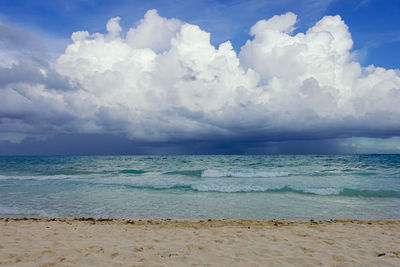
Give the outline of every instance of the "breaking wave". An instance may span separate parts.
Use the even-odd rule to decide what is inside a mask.
[[[287,172],[281,172],[259,171],[254,171],[252,170],[242,171],[220,170],[206,169],[208,170],[186,170],[174,171],[163,173],[166,175],[179,175],[199,177],[208,178],[230,177],[239,178],[258,178],[279,177],[287,176],[291,175]]]
[[[203,170],[179,170],[181,171],[176,171],[166,172],[162,174],[169,175],[179,175],[190,176],[201,177],[203,172]]]
[[[215,170],[205,170],[204,172],[203,170],[201,177],[227,177],[248,178],[259,178],[278,177],[289,176],[289,172],[280,172],[258,171],[237,171]]]
[[[348,188],[319,188],[299,189],[286,186],[275,188],[271,188],[267,186],[257,185],[243,185],[221,184],[183,184],[161,185],[138,185],[136,184],[96,183],[100,186],[112,186],[143,190],[147,190],[184,191],[205,192],[232,193],[292,193],[304,195],[332,196],[353,197],[387,198],[400,198],[400,192],[392,190],[363,190]]]

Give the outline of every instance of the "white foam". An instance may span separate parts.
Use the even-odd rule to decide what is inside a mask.
[[[261,178],[280,177],[289,176],[289,173],[285,172],[279,172],[257,171],[250,170],[246,171],[236,171],[220,170],[216,170],[208,169],[203,171],[201,177],[210,178],[227,177],[248,178]]]
[[[307,192],[319,195],[337,195],[343,190],[336,188],[312,188],[308,189],[303,189],[304,192]]]
[[[23,216],[32,217],[30,216],[37,217],[53,217],[51,216],[43,210],[30,210],[13,207],[8,207],[0,206],[0,217],[15,217],[13,216],[19,217]]]
[[[42,180],[61,179],[67,179],[72,177],[69,175],[36,175],[38,176],[32,175],[0,175],[0,180]]]
[[[222,192],[226,193],[245,192],[262,192],[271,189],[267,186],[245,185],[239,185],[227,184],[223,183],[225,184],[199,184],[191,185],[191,187],[195,190],[202,192]]]

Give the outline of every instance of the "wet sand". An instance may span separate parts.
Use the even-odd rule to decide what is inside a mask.
[[[328,266],[400,266],[400,221],[367,221],[351,220],[313,221],[307,222],[274,220],[270,221],[238,220],[187,220],[183,221],[165,220],[96,220],[89,218],[85,219],[0,219],[0,266],[159,266],[313,266],[317,265]]]

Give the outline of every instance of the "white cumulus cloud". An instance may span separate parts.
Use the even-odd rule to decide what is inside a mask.
[[[22,118],[21,112],[35,112],[31,116],[49,121],[55,131],[94,133],[123,133],[132,139],[159,141],[190,139],[205,140],[212,138],[251,139],[263,140],[312,139],[357,136],[400,136],[400,70],[388,70],[373,66],[363,67],[355,61],[351,51],[353,42],[348,28],[340,16],[326,16],[304,33],[293,34],[296,27],[297,16],[291,12],[257,22],[250,30],[251,39],[246,42],[237,56],[229,41],[214,47],[210,42],[210,33],[203,31],[198,26],[159,16],[156,10],[149,10],[142,19],[124,35],[119,23],[120,17],[111,18],[106,26],[107,32],[103,34],[79,31],[72,34],[72,42],[54,64],[41,70],[52,75],[27,81],[14,81],[0,86],[0,128],[13,120],[13,131],[30,133],[36,125]],[[55,83],[67,79],[70,90],[57,90]],[[62,123],[52,122],[52,116],[64,117]],[[0,69],[0,74],[12,68],[11,64]],[[22,120],[26,127],[19,129],[16,125]],[[47,112],[38,111],[38,106]]]

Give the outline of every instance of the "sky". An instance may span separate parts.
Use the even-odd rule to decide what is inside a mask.
[[[0,0],[0,155],[185,154],[301,154],[400,153],[400,18],[400,1],[356,0],[211,1],[177,0],[124,1],[64,0],[42,1]]]

